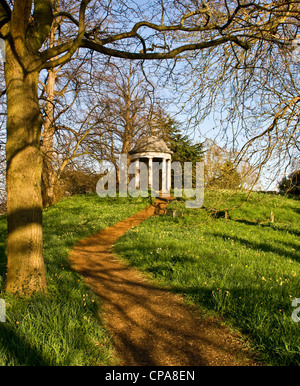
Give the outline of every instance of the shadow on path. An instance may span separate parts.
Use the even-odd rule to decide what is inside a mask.
[[[181,297],[153,284],[140,272],[128,266],[112,254],[112,246],[125,232],[155,214],[158,201],[160,209],[169,202],[158,199],[155,205],[90,237],[79,242],[70,255],[70,259],[75,270],[84,276],[87,283],[102,300],[104,304],[105,319],[107,328],[112,334],[121,365],[175,366],[200,365],[257,365],[248,352],[240,342],[239,337],[233,334],[215,319],[203,317],[194,309],[185,305]]]

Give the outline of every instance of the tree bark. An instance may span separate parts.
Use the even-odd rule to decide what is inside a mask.
[[[8,251],[6,292],[22,295],[30,295],[35,292],[46,290],[45,268],[43,257],[42,230],[42,205],[41,186],[42,158],[40,150],[40,140],[42,119],[39,107],[37,88],[39,72],[35,70],[28,70],[29,67],[33,68],[38,59],[27,51],[25,62],[19,54],[8,46],[6,52],[5,74],[7,89],[7,141],[6,146],[7,168],[7,203],[8,237],[7,245]]]
[[[54,134],[53,115],[54,88],[55,84],[56,75],[54,69],[48,69],[48,81],[46,87],[47,102],[46,103],[46,115],[44,121],[44,130],[42,135],[43,139],[41,148],[43,159],[42,184],[42,191],[43,205],[46,206],[53,205],[51,204],[55,203],[56,189],[55,190],[56,177],[53,162],[53,138]]]

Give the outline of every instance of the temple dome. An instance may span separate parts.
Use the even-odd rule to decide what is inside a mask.
[[[134,147],[129,153],[131,155],[139,153],[151,152],[172,154],[173,153],[168,147],[163,139],[157,136],[149,136],[147,137],[143,137],[139,139]]]

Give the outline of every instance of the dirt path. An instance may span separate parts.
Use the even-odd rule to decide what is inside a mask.
[[[181,297],[150,283],[142,273],[128,266],[112,254],[112,245],[127,231],[140,223],[155,213],[155,206],[150,206],[141,212],[78,243],[71,253],[70,258],[74,269],[85,277],[86,282],[91,286],[93,290],[104,302],[105,321],[108,329],[112,334],[121,365],[150,365],[159,366],[192,365],[196,366],[203,365],[256,365],[247,350],[241,343],[237,335],[232,334],[229,329],[223,326],[214,318],[204,318],[197,312],[185,304]],[[167,205],[166,201],[158,199],[161,209]]]

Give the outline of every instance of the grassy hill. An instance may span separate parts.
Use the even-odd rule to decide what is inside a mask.
[[[300,201],[292,198],[255,192],[244,205],[230,212],[230,219],[214,218],[206,208],[213,206],[227,198],[224,208],[240,204],[246,198],[243,192],[230,198],[230,192],[217,193],[213,191],[206,191],[204,208],[187,210],[183,199],[173,202],[170,207],[182,211],[185,216],[173,218],[169,216],[153,217],[129,232],[116,243],[115,251],[133,264],[150,273],[159,281],[171,287],[174,291],[185,294],[186,298],[208,312],[220,315],[224,321],[247,334],[252,345],[266,363],[280,365],[300,365],[300,323],[294,323],[291,317],[293,311],[292,300],[300,297]],[[44,250],[47,273],[48,295],[37,295],[29,299],[17,299],[1,293],[0,297],[5,299],[7,310],[7,323],[0,323],[0,365],[112,365],[116,363],[110,337],[104,327],[101,318],[101,303],[84,284],[81,277],[69,269],[68,252],[77,241],[141,210],[150,203],[148,199],[100,198],[95,195],[70,197],[44,211]],[[0,285],[4,283],[6,260],[6,216],[0,216]],[[270,222],[270,211],[274,212],[275,222]]]
[[[167,216],[151,218],[121,238],[116,246],[116,252],[141,269],[151,273],[155,277],[199,306],[222,316],[225,321],[248,335],[252,346],[259,352],[262,360],[272,365],[300,365],[300,323],[295,323],[291,317],[293,311],[292,300],[300,297],[300,201],[296,199],[261,193],[253,193],[245,204],[230,212],[230,219],[214,218],[205,207],[215,207],[217,201],[222,202],[226,197],[229,202],[224,203],[224,208],[238,206],[244,199],[247,193],[240,193],[231,197],[229,192],[206,191],[205,195],[204,208],[186,210],[184,200],[173,202],[169,207],[183,212],[183,217],[174,218]],[[274,224],[270,220],[271,210],[275,216]]]

